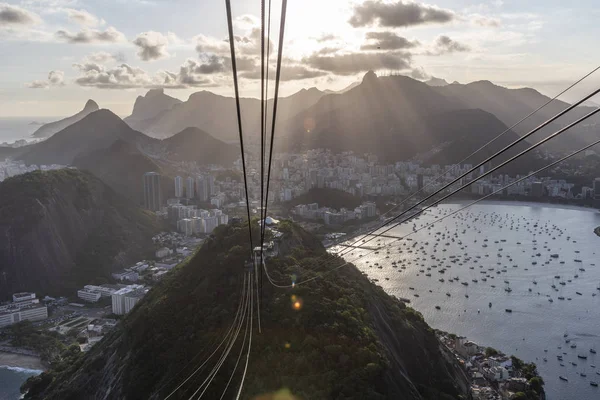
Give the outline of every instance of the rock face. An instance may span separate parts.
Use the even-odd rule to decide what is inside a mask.
[[[265,398],[284,387],[299,398],[314,399],[456,399],[465,394],[465,378],[443,351],[435,335],[419,314],[373,285],[354,266],[347,266],[332,273],[325,273],[333,266],[316,260],[326,256],[324,249],[316,238],[286,220],[277,227],[283,234],[279,243],[280,255],[268,261],[270,276],[279,283],[289,282],[293,273],[304,279],[323,271],[323,277],[291,289],[280,289],[269,285],[266,279],[263,287],[261,316],[262,334],[254,332],[248,370],[242,395],[244,399]],[[26,398],[51,400],[100,399],[164,399],[202,363],[221,340],[234,318],[241,291],[244,262],[247,256],[247,225],[230,225],[216,230],[191,261],[179,266],[147,295],[111,334],[71,365],[44,373],[30,382],[31,391]],[[235,349],[205,394],[207,399],[219,398],[234,367],[239,350]],[[212,367],[212,363],[195,375],[171,398],[187,398],[198,387]],[[235,379],[224,398],[235,397],[239,382],[239,373]],[[303,308],[294,310],[292,296],[302,301]],[[256,226],[253,232],[257,236],[260,230]]]
[[[45,138],[49,137],[71,125],[79,121],[89,114],[99,110],[98,104],[94,101],[90,99],[86,103],[84,107],[81,111],[74,115],[70,117],[65,118],[61,120],[45,124],[41,126],[32,134],[32,137],[39,138]]]
[[[20,291],[35,291],[41,294],[64,295],[83,284],[102,281],[109,277],[111,271],[150,254],[152,249],[151,237],[161,228],[154,216],[139,209],[91,174],[72,169],[45,172],[38,171],[7,179],[0,184],[0,277],[0,293],[3,301],[12,293]]]
[[[135,102],[132,114],[124,119],[134,130],[144,125],[144,121],[155,117],[171,109],[183,101],[164,94],[164,89],[152,89],[144,96],[138,96]]]

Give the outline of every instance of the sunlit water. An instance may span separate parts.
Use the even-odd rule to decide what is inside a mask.
[[[432,327],[465,336],[483,345],[494,347],[508,354],[514,354],[527,361],[535,361],[545,382],[548,398],[552,400],[600,399],[600,389],[590,385],[590,381],[600,382],[600,289],[600,239],[592,230],[600,224],[600,213],[594,210],[523,203],[489,203],[476,205],[436,223],[429,228],[418,230],[434,220],[463,207],[466,203],[443,205],[429,211],[423,216],[388,233],[395,236],[411,235],[380,250],[378,254],[366,254],[368,250],[354,250],[346,258],[352,261],[390,294],[411,300],[411,306],[421,312]],[[395,239],[381,238],[364,245],[389,243]],[[562,367],[556,355],[563,355]],[[559,381],[559,376],[567,377],[568,382]],[[587,360],[579,359],[578,355],[587,355]],[[590,349],[598,350],[598,354],[591,354]],[[565,343],[564,333],[571,342]]]

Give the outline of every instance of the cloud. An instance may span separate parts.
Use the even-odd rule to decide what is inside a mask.
[[[315,69],[331,72],[337,75],[352,75],[363,71],[384,69],[395,70],[404,70],[410,68],[411,55],[407,53],[397,52],[390,52],[388,53],[350,53],[324,57],[314,53],[310,56],[302,59],[303,63]]]
[[[85,57],[84,60],[87,62],[97,63],[104,64],[111,62],[125,62],[125,58],[124,54],[120,53],[116,53],[112,54],[107,52],[95,52]]]
[[[38,89],[46,89],[52,86],[64,86],[64,71],[54,70],[49,72],[47,80],[35,80],[25,85],[29,88]]]
[[[261,47],[261,32],[260,28],[253,28],[247,36],[234,35],[236,55],[259,56]],[[222,56],[230,55],[230,47],[228,39],[221,40],[202,35],[198,35],[194,39],[196,43],[196,50],[199,54],[208,53],[216,54]],[[276,49],[272,41],[271,40],[270,47],[272,49]],[[265,48],[269,45],[265,42]]]
[[[215,86],[214,80],[206,77],[210,69],[205,65],[189,58],[180,68],[179,72],[163,71],[158,71],[155,75],[151,75],[141,68],[132,66],[125,63],[109,68],[97,63],[72,64],[81,74],[75,81],[76,84],[86,87],[93,87],[103,89],[162,88],[180,89],[194,87],[202,87]]]
[[[246,14],[238,17],[234,19],[233,23],[235,28],[242,30],[249,30],[260,26],[260,20],[255,16],[250,14]]]
[[[410,72],[409,76],[415,79],[422,80],[428,79],[430,77],[429,76],[424,70],[422,67],[417,67],[419,68],[415,68]]]
[[[342,49],[341,47],[323,47],[317,51],[317,54],[322,55],[327,55],[335,53]]]
[[[179,75],[176,80],[185,86],[192,87],[205,86],[213,82],[204,75],[208,75],[224,71],[225,67],[221,59],[220,61],[217,56],[214,56],[205,63],[200,63],[192,59],[188,59],[180,68]]]
[[[219,55],[226,55],[230,54],[230,49],[229,44],[227,39],[223,40],[220,40],[202,35],[197,35],[194,39],[196,43],[196,51],[201,54],[204,53],[211,53]]]
[[[473,24],[484,27],[488,27],[497,28],[501,26],[501,22],[500,19],[485,16],[477,14],[473,14],[469,16],[469,18]]]
[[[291,81],[307,79],[319,77],[327,75],[327,72],[307,68],[301,65],[282,65],[280,80],[283,81]],[[251,80],[256,80],[261,79],[260,68],[254,70],[241,73],[239,77]],[[269,79],[274,80],[276,76],[276,72],[274,68],[269,68]]]
[[[64,71],[54,70],[49,72],[48,79],[49,83],[54,86],[60,86],[64,85]]]
[[[106,68],[102,65],[91,63],[85,64],[73,64],[77,68],[84,74],[75,80],[78,85],[88,87],[92,87],[108,89],[121,89],[143,87],[148,86],[152,84],[152,78],[143,70],[124,63],[112,68]]]
[[[227,69],[224,59],[216,55],[210,55],[208,56],[204,56],[202,61],[200,62],[192,59],[188,59],[180,68],[180,74],[185,76],[194,75],[208,75],[223,72]]]
[[[421,3],[399,1],[391,3],[387,3],[377,0],[367,0],[361,4],[355,5],[352,16],[348,22],[355,28],[376,25],[383,27],[405,27],[433,23],[447,23],[452,21],[456,18],[456,14],[452,11]]]
[[[23,8],[5,3],[0,3],[0,28],[5,27],[14,27],[30,25],[34,25],[39,23],[42,21],[38,15]]]
[[[171,56],[167,51],[167,47],[169,40],[167,36],[165,36],[158,32],[149,31],[139,34],[133,42],[139,49],[137,54],[140,59],[144,61],[153,61]]]
[[[102,31],[90,29],[85,29],[77,33],[72,33],[65,30],[60,30],[55,33],[55,37],[66,42],[75,44],[84,43],[112,43],[121,42],[126,40],[125,35],[113,27],[108,27],[106,31]]]
[[[317,42],[321,43],[329,41],[334,41],[339,39],[339,37],[331,33],[327,34],[324,34],[316,39]]]
[[[440,35],[435,41],[434,46],[434,50],[428,55],[438,55],[459,52],[466,52],[471,50],[470,46],[461,43],[456,41],[445,35]]]
[[[92,14],[84,10],[79,10],[67,8],[65,11],[70,21],[71,21],[80,25],[86,26],[93,27],[100,25],[104,23],[104,21],[99,19]]]
[[[363,50],[396,50],[413,48],[421,44],[417,41],[411,41],[392,32],[386,31],[388,32],[367,32],[365,37],[369,43],[363,44],[360,49]]]

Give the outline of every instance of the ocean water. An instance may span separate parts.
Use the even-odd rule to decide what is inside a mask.
[[[390,294],[411,300],[411,306],[422,313],[425,319],[432,327],[465,336],[481,345],[490,346],[535,363],[546,383],[547,398],[551,400],[600,399],[600,389],[590,385],[590,381],[600,382],[600,289],[600,239],[592,230],[600,224],[600,213],[594,210],[525,203],[487,203],[483,202],[425,228],[427,224],[463,207],[466,203],[442,205],[428,211],[419,219],[390,231],[388,235],[398,236],[411,235],[382,249],[376,254],[356,249],[345,258],[352,261]],[[392,243],[393,238],[379,238],[366,245]],[[560,381],[559,376],[567,377],[568,382]],[[556,355],[563,356],[562,366]],[[591,354],[590,349],[598,350],[598,354]],[[580,360],[579,355],[588,357]]]
[[[36,124],[32,124],[32,122],[48,122],[55,119],[46,117],[30,117],[22,118],[16,117],[12,118],[0,118],[0,144],[5,143],[3,142],[11,143],[21,139],[31,139],[31,134],[37,130],[40,125]]]
[[[21,398],[20,387],[25,380],[31,376],[39,375],[42,371],[12,367],[0,366],[0,400],[15,400]]]

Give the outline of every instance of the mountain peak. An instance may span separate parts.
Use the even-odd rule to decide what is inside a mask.
[[[151,89],[147,92],[146,97],[155,96],[164,94],[164,89],[162,88],[157,88],[155,89]]]
[[[100,110],[98,105],[94,100],[90,99],[86,102],[86,103],[83,110],[89,112]]]
[[[363,78],[363,83],[376,82],[378,78],[375,72],[371,70],[367,72]]]

